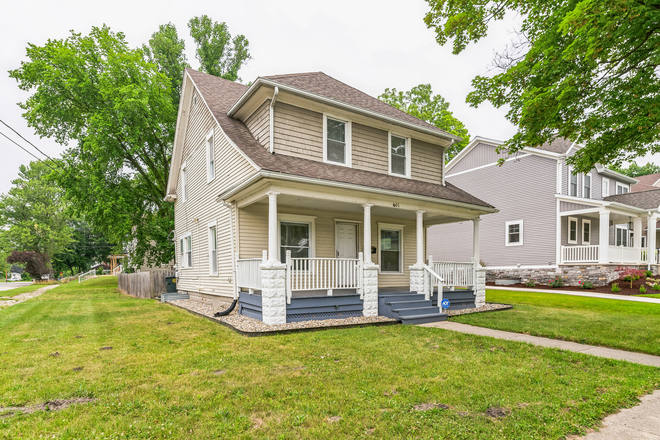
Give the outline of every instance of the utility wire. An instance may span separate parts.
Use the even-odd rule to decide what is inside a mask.
[[[38,157],[19,144],[17,142],[10,138],[6,135],[4,133],[0,132],[0,136],[1,135],[14,144],[36,159],[41,162],[43,160]],[[48,167],[54,170],[50,165],[46,164]]]

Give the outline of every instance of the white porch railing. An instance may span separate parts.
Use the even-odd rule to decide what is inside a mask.
[[[590,262],[595,263],[599,261],[599,245],[583,245],[581,246],[561,246],[561,259],[562,263],[588,263]]]
[[[254,290],[261,290],[261,266],[264,262],[264,258],[258,258],[254,259],[236,259],[236,279],[238,288],[248,288],[251,294]]]
[[[438,286],[438,307],[440,307],[443,299],[443,295],[444,281],[442,277],[437,273],[428,265],[425,264],[422,266],[423,270],[423,274],[424,286],[423,286],[425,298],[426,300],[430,300],[433,294],[434,286]]]
[[[641,248],[641,255],[640,253],[640,249],[632,247],[616,246],[609,246],[609,257],[610,263],[633,263],[645,262],[647,259],[647,248]]]
[[[123,265],[120,265],[116,267],[112,270],[112,275],[115,276],[116,276],[123,271]]]
[[[79,274],[78,280],[79,278],[79,283],[81,283],[85,281],[90,278],[96,277],[96,270],[91,270],[89,271],[84,273],[80,275]]]
[[[287,304],[291,301],[293,291],[324,290],[329,295],[333,295],[333,290],[340,289],[355,289],[361,294],[363,279],[362,263],[364,254],[360,253],[357,259],[333,258],[292,258],[288,250],[286,257],[286,282]]]
[[[475,268],[473,262],[432,262],[433,271],[439,275],[443,280],[443,285],[449,287],[467,287],[475,285],[474,279],[475,273]]]

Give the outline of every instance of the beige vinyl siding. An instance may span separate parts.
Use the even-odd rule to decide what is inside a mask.
[[[412,139],[411,151],[412,156],[411,167],[411,175],[412,179],[424,181],[437,184],[440,184],[442,180],[442,166],[443,150],[442,148],[416,139]]]
[[[352,123],[352,164],[354,168],[358,169],[383,173],[389,173],[388,145],[388,133],[389,132],[360,124]]]
[[[264,203],[259,203],[239,210],[239,228],[240,258],[260,258],[268,246],[268,206]],[[278,214],[293,214],[311,216],[315,216],[315,258],[332,258],[336,257],[335,242],[335,219],[360,221],[364,219],[362,215],[353,213],[315,210],[279,205]],[[416,253],[416,238],[415,221],[396,218],[372,215],[372,246],[379,248],[378,229],[378,223],[404,225],[403,242],[403,266],[404,272],[400,274],[379,274],[379,287],[394,287],[409,286],[410,281],[408,268],[415,263]],[[362,224],[359,224],[359,252],[363,252]],[[378,264],[378,254],[371,254],[373,263]]]
[[[182,201],[182,179],[178,178],[177,197],[175,208],[176,261],[180,265],[180,237],[189,232],[192,234],[193,268],[180,269],[177,286],[179,290],[219,295],[232,295],[232,275],[231,234],[229,223],[229,210],[216,202],[217,195],[237,181],[255,172],[253,166],[229,143],[202,100],[198,98],[196,106],[191,106],[183,152],[187,169],[188,191],[186,202]],[[208,223],[217,221],[218,276],[209,276],[209,250]],[[208,184],[207,180],[206,137],[214,129],[215,179]]]
[[[323,161],[323,115],[320,113],[276,101],[274,108],[274,148],[277,153],[290,155],[319,161]]]
[[[260,144],[266,148],[269,148],[270,138],[270,108],[269,108],[271,100],[267,99],[245,122],[246,127],[248,128],[254,137]]]

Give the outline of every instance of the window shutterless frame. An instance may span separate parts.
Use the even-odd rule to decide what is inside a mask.
[[[324,113],[323,118],[323,162],[344,166],[352,167],[352,126],[351,121],[330,115]]]
[[[523,245],[523,220],[519,220],[515,221],[510,221],[505,223],[505,246],[519,246]]]
[[[209,255],[209,275],[214,276],[218,275],[218,263],[217,240],[217,223],[218,222],[214,221],[207,224],[208,231]]]
[[[181,253],[182,257],[181,262],[182,268],[190,268],[193,266],[192,261],[192,236],[191,232],[187,232],[180,237],[182,251]]]
[[[629,186],[625,184],[623,184],[617,181],[616,184],[616,194],[621,194],[628,193],[629,191]]]
[[[608,178],[604,177],[602,179],[602,196],[605,197],[609,196],[610,190],[609,191],[610,186],[610,182]]]
[[[296,225],[306,225],[308,228],[308,238],[309,242],[306,248],[308,248],[308,258],[315,258],[315,216],[311,216],[290,214],[278,214],[278,247],[280,250],[280,258],[282,258],[282,263],[285,263],[285,251],[290,248],[289,244],[282,243],[282,239],[283,225],[291,225],[293,228]]]
[[[591,198],[592,178],[591,173],[588,173],[584,175],[583,174],[582,197],[587,198]]]
[[[388,132],[388,142],[389,174],[396,176],[410,178],[411,176],[411,138]]]
[[[400,274],[405,272],[404,265],[404,225],[382,223],[378,223],[378,242],[377,246],[378,252],[379,270],[381,274]]]
[[[582,244],[585,245],[590,245],[590,239],[592,230],[591,229],[591,220],[582,219]]]
[[[574,173],[573,167],[568,166],[568,171],[568,195],[570,196],[577,197],[578,195],[578,175]]]
[[[206,136],[205,144],[207,167],[207,183],[210,183],[215,177],[215,158],[214,137],[214,133],[212,129]]]
[[[567,243],[572,244],[578,244],[578,219],[573,217],[568,217]]]

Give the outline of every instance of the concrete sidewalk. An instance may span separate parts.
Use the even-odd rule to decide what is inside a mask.
[[[660,304],[660,298],[655,298],[631,296],[601,293],[591,293],[585,290],[584,292],[556,289],[540,289],[515,287],[499,286],[486,286],[486,290],[497,290],[512,291],[527,292],[546,293],[576,296],[604,299],[611,299],[616,300],[649,303]]]
[[[422,324],[419,326],[440,328],[470,334],[493,337],[500,339],[520,341],[539,346],[557,348],[570,351],[583,353],[606,358],[629,361],[635,363],[658,367],[660,367],[660,356],[651,355],[607,348],[547,338],[532,336],[523,334],[480,327],[449,321]]]

